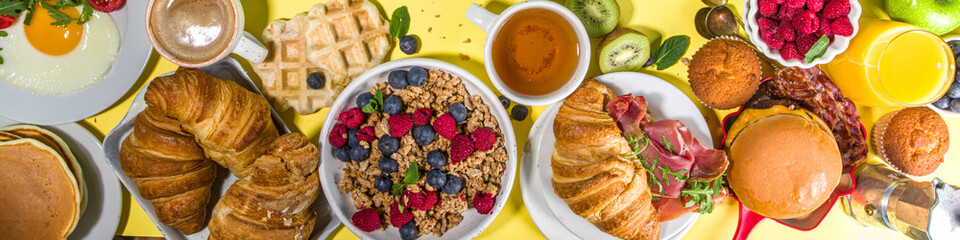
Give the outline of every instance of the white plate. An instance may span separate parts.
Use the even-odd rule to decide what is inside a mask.
[[[38,94],[17,88],[4,81],[0,81],[0,103],[0,115],[20,122],[46,125],[59,124],[78,121],[96,114],[110,106],[124,95],[139,78],[148,58],[152,48],[146,34],[145,13],[148,1],[142,0],[129,0],[124,3],[123,7],[110,14],[116,23],[120,34],[121,43],[117,57],[112,66],[103,79],[83,89],[61,95],[50,95]]]
[[[68,239],[113,239],[116,233],[121,214],[122,196],[120,186],[103,156],[100,141],[88,131],[76,123],[41,127],[56,134],[65,141],[81,167],[87,187],[87,206],[74,231],[69,235]],[[0,127],[12,125],[24,124],[7,118],[0,117]]]
[[[525,147],[521,169],[521,187],[525,205],[535,223],[543,234],[550,239],[618,239],[601,231],[586,220],[577,215],[555,194],[551,183],[552,171],[550,165],[555,139],[553,132],[553,121],[563,101],[550,105],[537,120],[532,129]],[[694,137],[712,149],[713,144],[706,121],[694,103],[682,92],[674,86],[661,79],[647,74],[632,72],[622,72],[603,75],[595,78],[600,82],[606,85],[619,95],[631,93],[637,96],[645,96],[653,119],[669,119],[678,120],[690,129]],[[688,213],[675,220],[661,223],[660,239],[680,239],[687,233],[700,214]]]
[[[367,91],[374,85],[381,82],[386,82],[389,72],[398,69],[408,69],[414,66],[420,66],[428,69],[439,69],[461,79],[466,89],[470,94],[479,95],[497,121],[504,139],[504,144],[509,158],[506,164],[501,183],[501,191],[496,197],[496,201],[492,213],[484,215],[471,208],[461,214],[464,218],[460,224],[446,232],[440,239],[472,239],[484,230],[497,216],[507,200],[513,185],[517,160],[516,142],[511,121],[505,110],[501,107],[496,95],[480,80],[465,70],[452,64],[432,59],[415,58],[392,61],[378,66],[362,74],[344,89],[331,108],[325,120],[320,133],[320,139],[325,139],[331,130],[339,113],[348,108],[354,106],[356,97],[361,93]],[[335,148],[327,141],[321,140],[321,163],[320,167],[321,185],[328,201],[332,209],[348,229],[362,239],[400,239],[398,228],[390,226],[384,231],[364,232],[352,224],[350,219],[357,210],[350,195],[341,191],[338,184],[343,178],[343,169],[345,165],[333,156],[332,150]],[[421,235],[419,239],[439,239],[431,234]]]
[[[117,127],[110,131],[104,139],[104,153],[110,166],[115,174],[147,214],[166,239],[178,240],[183,239],[199,240],[208,238],[209,232],[206,226],[200,231],[186,236],[177,230],[162,223],[158,219],[153,205],[149,200],[142,198],[134,181],[126,176],[120,165],[119,154],[121,144],[132,131],[135,117],[147,107],[144,98],[147,88],[143,87],[137,94],[130,108]],[[259,94],[260,92],[246,74],[237,60],[229,57],[211,65],[199,69],[218,78],[234,81],[247,89]],[[314,240],[327,238],[340,224],[339,220],[332,217],[328,207],[321,193],[315,202],[317,214],[315,227],[312,235],[309,239]],[[207,220],[209,220],[215,205],[219,199],[237,179],[234,175],[224,168],[218,167],[217,177],[212,187],[214,191],[207,206],[208,210]],[[271,108],[272,118],[281,134],[290,132],[284,124],[277,113]],[[173,72],[160,75],[165,76],[173,73]]]

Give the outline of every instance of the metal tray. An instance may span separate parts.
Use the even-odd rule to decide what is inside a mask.
[[[129,110],[119,124],[106,135],[103,143],[104,153],[109,164],[121,182],[147,214],[166,239],[178,240],[185,239],[207,239],[210,231],[205,227],[200,231],[186,236],[177,230],[162,223],[158,220],[155,209],[149,200],[142,198],[134,181],[126,175],[120,165],[119,154],[121,144],[126,137],[132,132],[136,116],[146,108],[144,97],[147,88],[143,87],[137,94]],[[262,94],[237,61],[229,56],[220,61],[209,66],[198,69],[217,78],[230,80],[236,82],[245,88],[258,94]],[[341,223],[338,218],[334,218],[321,190],[316,202],[317,220],[312,236],[308,239],[326,239]],[[215,204],[231,184],[237,180],[226,168],[219,168],[217,178],[212,187],[213,191],[208,207],[208,214],[206,219],[210,219]],[[289,133],[290,131],[276,112],[271,108],[272,118],[280,134]],[[160,76],[174,74],[170,72]]]

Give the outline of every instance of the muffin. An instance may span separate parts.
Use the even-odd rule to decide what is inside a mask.
[[[873,142],[879,156],[892,167],[908,175],[915,176],[923,176],[928,175],[935,171],[944,160],[945,155],[949,147],[949,133],[946,123],[939,114],[926,107],[911,107],[892,112],[885,115],[878,121],[874,130],[874,137]]]
[[[688,79],[694,93],[703,103],[712,108],[719,109],[731,109],[742,105],[748,101],[757,90],[761,77],[761,64],[755,52],[743,42],[724,38],[717,38],[709,41],[700,48],[693,56],[688,69]]]

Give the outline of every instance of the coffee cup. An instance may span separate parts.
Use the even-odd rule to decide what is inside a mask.
[[[152,45],[159,54],[168,60],[180,66],[194,68],[198,68],[212,64],[224,58],[232,52],[254,63],[261,63],[268,53],[266,47],[262,44],[250,33],[243,31],[244,23],[244,16],[242,7],[238,0],[152,0],[148,5],[146,17],[147,33]]]
[[[487,33],[484,49],[484,64],[490,80],[500,93],[519,104],[534,106],[547,105],[562,100],[578,88],[586,74],[589,67],[591,52],[590,40],[584,27],[577,16],[562,5],[549,1],[533,0],[519,3],[507,8],[499,16],[475,4],[471,5],[465,14],[467,19]],[[551,47],[543,58],[536,57],[540,47]],[[535,32],[523,32],[517,29],[530,29],[529,26],[543,30]],[[529,66],[518,66],[525,61],[534,64]],[[515,59],[503,60],[513,54]],[[527,24],[528,26],[513,26],[518,24]],[[517,75],[524,76],[518,80]],[[564,50],[570,53],[563,54]]]

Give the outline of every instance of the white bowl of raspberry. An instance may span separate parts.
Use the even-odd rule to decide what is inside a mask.
[[[745,29],[752,43],[767,57],[775,60],[785,66],[796,66],[804,68],[809,68],[832,61],[839,54],[846,50],[851,39],[857,34],[859,27],[858,21],[862,13],[861,4],[856,0],[745,0],[743,14]],[[830,42],[823,54],[809,62],[805,61],[804,57],[819,39],[825,35],[829,38]]]

